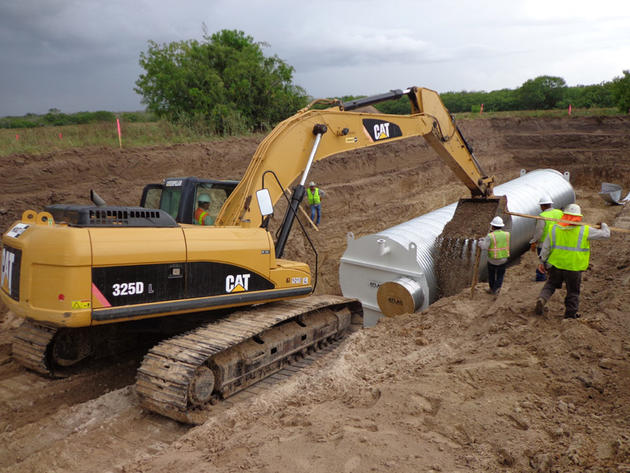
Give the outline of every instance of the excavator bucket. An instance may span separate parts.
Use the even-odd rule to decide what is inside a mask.
[[[478,247],[475,242],[489,233],[491,220],[496,216],[502,217],[508,229],[512,225],[507,212],[507,200],[505,196],[492,196],[487,198],[472,198],[460,199],[450,222],[446,224],[437,242],[435,260],[436,273],[440,297],[453,295],[468,287],[473,279],[473,272],[477,271],[475,260],[478,264]]]

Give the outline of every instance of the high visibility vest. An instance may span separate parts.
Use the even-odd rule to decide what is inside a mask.
[[[559,269],[574,271],[583,271],[588,268],[590,253],[590,243],[588,239],[589,231],[589,226],[566,226],[554,225],[551,229],[549,234],[550,242],[550,254],[548,258],[548,263]]]
[[[308,203],[309,205],[320,204],[321,201],[319,193],[319,188],[315,188],[315,192],[311,192],[310,188],[311,187],[307,188],[307,193]]]
[[[558,219],[562,219],[563,211],[559,209],[549,209],[540,213],[541,218],[542,217]],[[549,233],[550,229],[556,224],[556,222],[545,220],[545,224],[543,232],[541,238],[539,239],[539,243],[543,243]]]
[[[205,210],[200,207],[198,207],[195,213],[194,219],[194,223],[197,224],[201,225],[205,225],[205,219],[209,214],[209,212]]]
[[[496,259],[509,258],[510,238],[510,233],[501,230],[497,230],[489,233],[490,241],[490,245],[488,250],[488,254],[490,258]]]

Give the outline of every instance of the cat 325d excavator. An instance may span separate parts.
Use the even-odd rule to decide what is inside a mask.
[[[40,212],[29,210],[2,237],[1,299],[15,314],[26,319],[13,340],[13,358],[28,369],[55,376],[84,359],[129,343],[128,334],[148,333],[169,326],[176,335],[162,340],[146,354],[137,375],[137,391],[142,407],[183,422],[194,422],[199,411],[275,372],[300,353],[342,336],[362,310],[358,301],[337,296],[313,296],[313,276],[306,264],[281,258],[305,190],[305,185],[312,163],[338,153],[422,135],[470,190],[473,199],[487,202],[492,197],[493,177],[487,177],[435,91],[415,87],[348,102],[331,101],[321,110],[311,105],[279,124],[260,144],[240,182],[176,177],[145,187],[140,207],[108,206],[93,196],[94,206],[55,204]],[[410,115],[366,113],[356,109],[407,95],[412,106]],[[275,242],[267,226],[275,204],[291,184],[295,186]],[[194,207],[201,194],[208,195],[213,205],[209,211],[215,219],[211,226],[193,224]]]

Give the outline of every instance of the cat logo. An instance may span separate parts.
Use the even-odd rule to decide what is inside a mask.
[[[251,274],[247,273],[246,274],[230,275],[227,276],[225,282],[225,289],[227,293],[243,292],[248,290],[248,285]]]
[[[364,130],[372,142],[385,140],[402,136],[402,132],[399,126],[394,123],[386,121],[373,119],[363,119]]]
[[[373,128],[373,135],[375,136],[376,140],[380,140],[389,138],[389,127],[390,123],[382,123],[378,124],[375,124]]]

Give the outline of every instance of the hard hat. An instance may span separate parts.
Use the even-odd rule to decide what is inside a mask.
[[[495,227],[504,227],[504,223],[501,217],[497,216],[495,216],[491,222],[491,225]]]
[[[207,203],[208,203],[211,201],[209,196],[206,194],[200,194],[198,198],[198,202]]]
[[[309,187],[315,187],[316,185],[314,181],[312,181],[309,183]]]
[[[542,205],[553,204],[553,202],[550,197],[546,196],[539,198],[539,203],[537,204]]]
[[[563,212],[564,214],[578,216],[583,216],[581,212],[581,207],[577,204],[573,203],[566,206]]]

